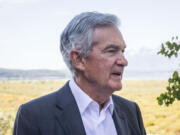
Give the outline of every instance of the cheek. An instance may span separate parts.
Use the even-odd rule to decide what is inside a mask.
[[[99,77],[101,78],[102,76],[106,78],[108,77],[113,67],[113,59],[111,58],[106,58],[103,56],[99,56],[99,58],[97,58],[97,57],[92,60],[88,62],[87,67],[89,73],[93,73],[95,76],[99,78]]]
[[[108,59],[104,60],[102,60],[104,61],[100,63],[103,63],[101,65],[101,69],[105,69],[103,70],[108,72],[112,69],[113,65],[113,61],[110,59],[106,60]]]
[[[100,76],[104,78],[105,79],[109,79],[110,75],[111,75],[112,67],[113,63],[112,65],[111,61],[105,60],[102,62],[101,61],[101,65],[100,63],[98,69],[97,73],[99,76],[100,78]]]

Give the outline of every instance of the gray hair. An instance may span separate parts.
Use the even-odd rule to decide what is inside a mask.
[[[74,17],[66,27],[62,33],[61,35],[60,42],[60,50],[64,60],[66,64],[74,76],[75,74],[76,76],[77,72],[70,58],[70,51],[74,49],[78,49],[79,50],[81,55],[85,57],[88,57],[91,51],[93,40],[93,32],[95,29],[95,28],[103,26],[113,26],[118,27],[119,23],[119,19],[114,15],[110,14],[106,14],[95,12],[84,12]]]

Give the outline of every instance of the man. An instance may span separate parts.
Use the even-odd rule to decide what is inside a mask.
[[[121,33],[118,28],[118,19],[116,16],[109,14],[105,14],[94,12],[85,12],[75,17],[67,26],[62,33],[61,38],[60,49],[65,62],[73,74],[73,78],[68,82],[58,91],[40,98],[34,100],[22,105],[19,109],[16,119],[13,134],[16,135],[144,135],[146,134],[143,123],[139,107],[133,102],[118,96],[112,95],[113,92],[122,89],[122,84],[121,82],[124,68],[128,63],[123,53],[124,53],[126,46]]]

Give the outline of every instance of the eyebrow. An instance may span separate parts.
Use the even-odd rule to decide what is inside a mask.
[[[110,45],[109,45],[102,50],[105,51],[109,49],[121,49],[118,45],[112,44]],[[124,50],[126,48],[126,44],[122,49]]]

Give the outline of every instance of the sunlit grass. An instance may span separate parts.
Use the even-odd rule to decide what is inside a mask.
[[[142,81],[138,80],[134,81],[127,80],[129,81],[123,81],[123,90],[114,93],[137,102],[141,109],[144,121],[145,126],[148,133],[158,135],[180,135],[180,102],[176,102],[172,105],[168,107],[163,106],[159,106],[157,103],[156,98],[160,93],[164,91],[168,81]],[[14,119],[18,108],[21,104],[26,102],[37,97],[44,95],[59,89],[66,81],[0,81],[0,135],[11,135]]]

